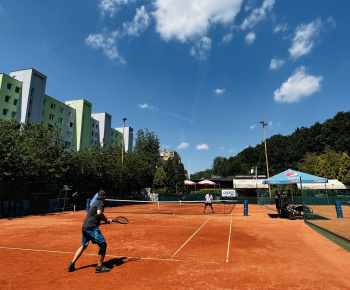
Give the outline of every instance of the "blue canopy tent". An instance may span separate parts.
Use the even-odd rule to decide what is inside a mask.
[[[329,181],[325,178],[324,178],[309,174],[289,169],[285,171],[271,177],[262,181],[263,184],[275,185],[284,184],[291,184],[300,183],[300,188],[302,192],[302,183],[326,183]],[[293,194],[292,196],[292,201],[293,199]]]

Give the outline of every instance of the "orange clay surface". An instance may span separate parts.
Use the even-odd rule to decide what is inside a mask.
[[[325,206],[327,205],[320,206],[316,206],[312,205],[313,213],[313,218],[307,220],[311,223],[336,234],[349,240],[350,240],[350,206],[344,205],[342,207],[343,218],[337,218],[337,214],[336,211],[335,206]]]
[[[112,224],[99,226],[108,243],[105,266],[112,268],[110,273],[94,274],[97,258],[98,246],[90,245],[76,263],[77,271],[69,273],[67,267],[81,243],[81,226],[86,215],[85,211],[60,213],[4,219],[0,220],[1,235],[0,244],[0,289],[174,289],[350,289],[350,254],[310,228],[301,220],[294,220],[269,218],[274,212],[256,205],[249,205],[249,216],[243,216],[243,204],[238,204],[230,215],[222,215],[209,213],[196,215],[144,214],[123,214],[131,221],[128,225]],[[115,218],[115,214],[106,213],[107,218]]]

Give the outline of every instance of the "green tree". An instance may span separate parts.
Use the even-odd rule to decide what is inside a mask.
[[[341,164],[339,172],[338,179],[343,183],[349,185],[350,183],[350,160],[349,156],[345,153],[343,153],[341,160]]]
[[[320,160],[318,163],[318,165],[315,174],[318,176],[323,177],[329,179],[335,179],[336,177],[336,175],[330,164],[327,160],[321,159]]]
[[[307,152],[303,160],[298,164],[298,169],[303,172],[314,175],[316,174],[317,165],[320,159],[320,157],[318,157],[316,153],[312,152]]]
[[[158,167],[155,174],[152,188],[153,188],[153,192],[160,193],[166,193],[167,191],[166,183],[167,181],[167,177],[163,167]]]
[[[161,166],[161,160],[159,155],[159,151],[160,145],[158,136],[156,136],[154,132],[149,132],[148,129],[143,130],[139,130],[137,133],[137,137],[135,142],[134,151],[137,155],[138,154],[143,161],[143,166],[145,167],[147,174],[144,178],[144,187],[151,187],[152,185],[157,166]]]
[[[0,121],[0,170],[1,182],[6,193],[14,192],[22,194],[38,192],[49,192],[58,188],[55,185],[59,183],[66,169],[64,166],[63,153],[67,146],[62,140],[60,130],[53,128],[49,128],[43,124],[33,123],[21,124],[15,120],[9,121]]]

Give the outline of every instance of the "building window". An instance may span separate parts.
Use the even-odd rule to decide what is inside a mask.
[[[4,116],[8,116],[8,109],[3,109],[3,114]]]
[[[42,116],[43,118],[45,114],[44,113],[44,109],[42,112]]]
[[[12,112],[11,116],[12,118],[16,118],[17,112]]]
[[[72,118],[74,117],[74,114],[72,112],[68,112],[68,116]]]
[[[67,130],[66,135],[67,137],[71,138],[72,136],[72,132],[68,131]]]
[[[52,129],[51,130],[53,129],[53,125],[49,124],[48,125],[48,129]]]
[[[50,120],[54,120],[54,117],[56,117],[52,114],[50,114],[49,117]]]
[[[59,112],[63,114],[64,112],[64,108],[60,107],[59,110]]]
[[[31,91],[30,96],[33,96],[34,92],[34,88],[32,88]]]
[[[96,123],[92,123],[92,128],[94,128],[95,124]]]
[[[9,103],[10,101],[10,96],[5,96],[5,102]]]
[[[46,103],[46,99],[44,99],[43,103],[44,107]]]
[[[15,88],[15,92],[19,94],[20,90],[20,88],[16,86]]]
[[[18,101],[19,100],[15,99],[14,98],[13,105],[17,106],[18,105]]]
[[[73,127],[73,123],[72,122],[68,122],[67,125],[72,128]]]
[[[111,132],[111,136],[114,136],[114,132]]]
[[[95,135],[94,134],[94,132],[91,132],[91,136]]]
[[[51,103],[51,107],[50,105],[51,109],[55,110],[56,106],[54,103]]]
[[[8,90],[12,90],[13,86],[11,83],[7,83],[7,88]]]
[[[62,124],[63,124],[63,119],[59,117],[58,120],[59,123]]]

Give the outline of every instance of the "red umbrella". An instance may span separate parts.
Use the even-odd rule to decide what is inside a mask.
[[[215,185],[216,183],[206,179],[197,183],[199,184],[208,186],[209,185]]]
[[[184,183],[184,185],[195,185],[196,183],[192,181],[188,180],[185,180]]]
[[[188,180],[185,180],[184,183],[185,186],[186,184],[187,188],[187,193],[188,191],[188,186],[191,185],[196,185],[196,183],[192,181]]]

